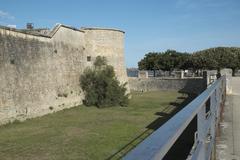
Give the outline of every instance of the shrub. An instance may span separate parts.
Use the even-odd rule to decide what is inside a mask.
[[[122,106],[127,106],[128,102],[128,94],[126,94],[126,83],[121,85],[119,81],[117,80],[113,67],[109,65],[107,65],[107,61],[105,57],[98,56],[95,61],[94,63],[94,67],[85,69],[84,74],[80,77],[80,81],[81,87],[85,94],[85,98],[83,102],[84,104],[88,106],[92,106],[92,105],[102,108],[100,107],[115,106],[119,105]]]

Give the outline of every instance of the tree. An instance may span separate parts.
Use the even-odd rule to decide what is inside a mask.
[[[151,52],[145,55],[145,56],[138,64],[140,70],[144,69],[145,70],[159,70],[159,69],[167,71],[171,71],[174,69],[180,69],[184,67],[185,62],[190,55],[186,53],[176,52],[178,51],[172,50],[168,50],[164,52]]]
[[[119,106],[127,106],[128,102],[128,94],[126,94],[127,89],[126,88],[126,83],[124,84],[120,84],[115,75],[115,73],[113,67],[109,65],[107,65],[107,61],[105,57],[98,56],[95,61],[94,63],[94,67],[85,69],[85,70],[83,74],[80,78],[80,85],[85,94],[85,98],[83,102],[86,106],[90,106],[94,105],[100,108],[102,107],[113,106],[121,105]]]
[[[155,70],[159,69],[158,66],[157,62],[158,58],[158,53],[153,52],[149,52],[151,53],[146,54],[144,58],[144,59],[141,60],[138,64],[140,70],[153,70],[154,72],[154,77],[155,75]]]
[[[144,59],[143,59],[138,63],[139,69],[144,70],[142,69],[149,70],[154,70],[152,69],[156,68],[156,64],[157,64],[156,62],[158,54],[159,53],[150,52],[149,53],[145,55]]]
[[[223,68],[230,68],[233,70],[233,74],[234,76],[235,70],[240,68],[240,58],[239,60],[240,52],[240,48],[230,47],[219,47],[215,48],[212,48],[200,51],[195,53],[196,56],[199,56],[204,58],[205,60],[205,62],[201,64],[204,66],[204,69],[215,69],[219,70]]]
[[[138,63],[139,67],[139,69],[152,70],[159,69],[167,71],[171,71],[174,69],[186,69],[201,70],[205,69],[212,70],[219,70],[223,68],[231,68],[233,71],[233,75],[235,72],[235,70],[240,69],[240,48],[232,47],[218,47],[216,48],[212,48],[196,52],[192,54],[178,52],[174,50],[168,50],[164,52],[153,52],[146,54],[144,58]]]

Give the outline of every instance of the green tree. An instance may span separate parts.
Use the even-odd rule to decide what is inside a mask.
[[[154,72],[154,77],[155,75],[155,70],[159,69],[158,66],[158,62],[157,64],[158,58],[158,53],[154,52],[149,52],[151,53],[146,54],[144,58],[145,59],[143,59],[139,62],[138,63],[139,69],[142,70],[153,70]]]
[[[200,70],[207,69],[211,70],[214,69],[219,70],[223,68],[231,68],[233,71],[233,75],[235,72],[235,70],[240,69],[240,48],[232,47],[218,47],[216,48],[212,48],[196,52],[192,54],[178,52],[174,50],[168,50],[164,52],[151,52],[145,55],[145,57],[138,63],[139,67],[139,69],[150,70],[154,70],[159,69],[167,71],[171,71],[174,69],[187,69]]]
[[[240,48],[232,47],[218,47],[216,48],[212,48],[200,51],[195,53],[196,56],[204,58],[206,60],[200,65],[204,66],[203,69],[215,69],[219,70],[223,68],[231,68],[233,71],[233,76],[235,72],[235,70],[240,68],[240,58],[239,60],[240,52]]]
[[[157,70],[159,69],[167,71],[171,71],[174,69],[179,69],[184,68],[184,66],[185,62],[190,55],[186,53],[176,52],[178,51],[172,50],[168,50],[164,52],[151,52],[145,55],[145,56],[138,64],[140,70]]]
[[[115,73],[113,67],[109,65],[107,65],[107,61],[105,57],[98,56],[95,61],[94,63],[94,67],[85,69],[84,73],[83,74],[80,78],[80,85],[85,94],[85,98],[83,102],[86,106],[92,106],[92,105],[102,108],[100,107],[115,106],[119,105],[122,106],[127,106],[128,102],[128,94],[126,94],[127,89],[126,88],[126,83],[124,84],[120,84],[115,75]]]
[[[152,69],[156,68],[157,64],[156,62],[158,57],[158,53],[152,52],[149,53],[145,55],[145,56],[138,64],[140,70],[154,70]]]

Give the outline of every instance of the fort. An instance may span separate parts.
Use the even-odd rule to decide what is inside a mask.
[[[120,155],[124,160],[143,159],[163,159],[169,156],[175,156],[178,144],[183,145],[186,141],[186,156],[184,151],[180,152],[189,159],[239,159],[239,138],[240,132],[239,125],[239,106],[239,77],[232,77],[232,69],[223,69],[219,71],[221,76],[217,77],[217,70],[204,71],[201,77],[184,77],[184,71],[176,71],[175,77],[154,77],[149,76],[147,71],[140,71],[137,77],[127,77],[124,56],[124,32],[116,29],[92,28],[83,28],[79,29],[59,24],[51,30],[43,28],[39,29],[35,29],[30,26],[26,29],[17,29],[0,26],[0,125],[17,120],[23,120],[40,116],[82,104],[84,94],[80,87],[80,77],[86,68],[93,66],[96,57],[100,55],[106,57],[109,64],[113,66],[118,80],[122,83],[128,82],[128,90],[136,91],[141,94],[146,91],[167,91],[171,90],[190,95],[195,98],[180,110],[172,115],[170,113],[158,112],[154,115],[173,116],[157,128],[141,141],[125,154]],[[181,137],[187,133],[191,135],[186,138],[191,139],[190,143]],[[145,130],[141,136],[146,134],[149,130]],[[158,119],[146,127],[160,120]],[[186,99],[182,96],[177,99]],[[122,150],[113,156],[118,155]]]
[[[51,30],[43,29],[16,29],[0,26],[0,102],[0,124],[7,123],[16,120],[22,120],[39,116],[81,104],[84,96],[79,85],[79,79],[85,68],[92,65],[95,58],[99,55],[106,57],[109,64],[113,66],[118,78],[121,83],[127,82],[127,77],[124,59],[124,32],[116,29],[90,28],[83,28],[79,29],[59,24]]]

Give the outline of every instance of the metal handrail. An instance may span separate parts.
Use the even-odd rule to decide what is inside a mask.
[[[122,159],[127,160],[161,160],[166,154],[170,149],[179,137],[187,127],[197,114],[198,123],[197,130],[194,146],[189,154],[188,159],[200,159],[198,160],[210,159],[214,141],[215,137],[215,132],[217,124],[219,120],[220,110],[226,90],[226,78],[227,77],[223,76],[217,80],[210,85],[204,92],[197,97],[179,112],[147,138],[131,151]],[[206,103],[210,98],[210,111],[206,113]]]

